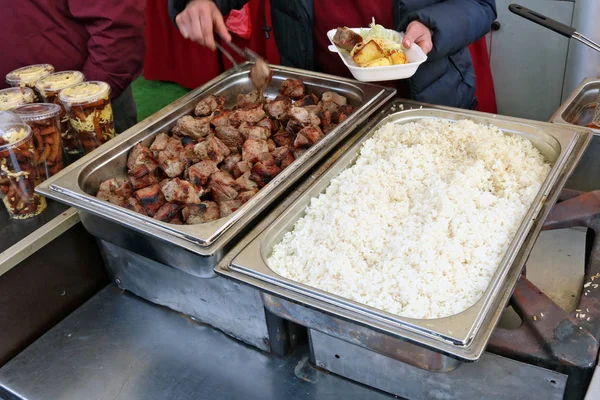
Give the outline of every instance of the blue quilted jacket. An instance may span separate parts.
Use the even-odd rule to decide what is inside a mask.
[[[411,21],[419,20],[433,31],[433,50],[429,53],[427,62],[421,65],[418,71],[409,81],[410,97],[415,100],[430,103],[470,109],[475,102],[475,77],[471,58],[467,46],[486,34],[497,16],[495,0],[394,0],[394,18],[398,31],[404,31]],[[315,63],[313,48],[313,0],[271,0],[273,27],[275,38],[280,54],[282,65],[310,70],[314,69]],[[222,13],[226,14],[233,9],[240,9],[248,0],[215,0]],[[169,11],[172,19],[185,8],[188,0],[169,0]]]

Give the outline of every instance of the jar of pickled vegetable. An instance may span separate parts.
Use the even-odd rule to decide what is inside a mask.
[[[74,85],[66,88],[61,91],[58,98],[66,110],[70,125],[73,130],[77,135],[83,149],[86,154],[92,151],[115,136],[114,122],[112,108],[110,98],[110,87],[106,82],[91,81]]]
[[[30,127],[14,114],[9,112],[0,112],[0,196],[8,211],[10,217],[16,219],[27,219],[40,214],[46,207],[46,199],[33,192],[37,182],[37,176],[34,158],[33,136]]]
[[[35,85],[37,81],[53,73],[55,68],[49,64],[38,64],[23,67],[15,70],[6,75],[6,81],[10,86],[23,88],[27,87],[35,91]],[[36,101],[41,101],[37,93],[36,94]]]
[[[81,83],[85,80],[85,76],[80,71],[63,71],[48,75],[48,76],[39,80],[36,84],[36,90],[41,96],[44,102],[57,104],[61,107],[60,120],[60,131],[62,139],[62,146],[68,161],[74,161],[83,154],[83,150],[80,145],[79,140],[76,134],[70,127],[67,114],[65,108],[59,100],[59,94],[61,90],[72,85]]]
[[[7,89],[0,90],[0,111],[7,111],[11,109],[20,105],[31,103],[35,102],[35,95],[32,89],[26,88],[22,89],[18,88],[9,88]]]
[[[44,181],[63,169],[63,160],[61,148],[60,121],[61,106],[47,103],[37,103],[24,105],[14,108],[12,111],[31,128],[33,138],[34,152],[34,160],[40,181]]]

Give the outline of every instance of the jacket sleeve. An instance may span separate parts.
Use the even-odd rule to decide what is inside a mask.
[[[123,92],[142,71],[145,54],[144,21],[145,2],[138,0],[123,0],[111,2],[109,7],[102,1],[94,2],[83,0],[68,0],[69,9],[73,17],[84,24],[89,35],[87,46],[88,57],[82,70],[87,80],[99,80],[108,83],[111,87],[111,97],[116,98]]]
[[[231,10],[236,9],[240,9],[250,0],[213,0],[223,15],[228,14]],[[168,0],[168,10],[171,20],[175,23],[176,16],[184,10],[190,0]]]
[[[433,49],[428,57],[431,61],[446,56],[451,55],[467,47],[490,31],[491,25],[497,16],[495,0],[445,0],[400,17],[399,30],[403,32],[411,21],[418,20],[431,29],[433,34]]]

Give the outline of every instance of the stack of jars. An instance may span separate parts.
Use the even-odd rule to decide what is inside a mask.
[[[0,91],[0,186],[0,196],[12,218],[23,219],[38,215],[46,206],[45,199],[34,193],[34,187],[60,171],[66,165],[89,153],[115,136],[114,122],[110,98],[110,87],[107,83],[98,81],[86,82],[83,74],[78,71],[67,71],[55,72],[53,65],[40,64],[20,68],[6,75],[6,80],[12,87]]]

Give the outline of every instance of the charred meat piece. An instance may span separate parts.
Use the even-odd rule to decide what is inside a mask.
[[[335,45],[345,50],[350,51],[358,44],[363,42],[362,36],[358,34],[346,27],[338,27],[334,36],[333,41]]]
[[[136,191],[134,194],[136,198],[144,209],[145,209],[148,216],[153,217],[157,212],[165,203],[165,199],[161,190],[158,184],[157,184]]]
[[[235,181],[235,188],[241,192],[257,189],[258,186],[257,183],[251,180],[250,179],[251,172],[247,170],[242,176],[238,177]]]
[[[195,108],[194,113],[196,116],[200,117],[204,116],[208,116],[216,110],[219,106],[219,102],[215,96],[211,95],[199,101]]]
[[[324,135],[320,128],[315,126],[311,126],[303,129],[296,135],[293,146],[296,148],[307,148],[313,145],[323,138]]]
[[[226,158],[223,162],[221,166],[221,170],[225,171],[231,174],[233,174],[233,169],[235,168],[236,164],[242,161],[242,157],[240,153],[236,154],[232,154]]]
[[[178,225],[183,225],[183,223],[179,217],[180,216],[177,216],[172,219],[173,220],[167,221],[171,224]]]
[[[320,113],[319,117],[321,121],[321,128],[324,134],[328,134],[330,132],[334,129],[336,125],[332,122],[334,117],[330,111],[327,110],[321,113]],[[335,117],[337,120],[337,114],[336,112]]]
[[[288,112],[289,116],[294,120],[299,123],[306,126],[311,125],[316,126],[320,125],[320,120],[317,115],[310,111],[304,108],[292,106]]]
[[[305,96],[305,87],[302,81],[297,79],[286,79],[282,84],[279,91],[282,95],[290,98],[294,100],[298,100]]]
[[[193,143],[190,143],[185,145],[183,150],[180,154],[180,159],[184,164],[185,167],[188,167],[195,163],[199,162],[201,160],[195,152],[194,149],[196,142]]]
[[[225,144],[229,149],[231,153],[240,153],[242,145],[244,140],[241,134],[237,129],[230,125],[223,125],[215,128],[215,136]]]
[[[197,186],[202,186],[206,185],[210,176],[214,173],[220,171],[217,167],[217,163],[213,161],[209,160],[203,160],[189,167],[186,171],[186,177],[188,181]]]
[[[242,152],[242,156],[243,160],[252,163],[256,162],[258,159],[260,154],[263,153],[268,152],[268,145],[266,140],[259,140],[249,139],[244,142]]]
[[[265,165],[266,166],[271,166],[276,165],[276,163],[273,155],[269,152],[265,153],[263,153],[258,156],[258,158],[257,162],[259,162]]]
[[[261,162],[257,162],[253,167],[251,171],[250,179],[258,184],[261,189],[263,187],[274,178],[281,172],[281,168],[276,165],[266,165]]]
[[[181,161],[180,156],[184,149],[181,141],[171,137],[168,143],[164,150],[160,151],[158,155],[159,166],[165,173],[168,177],[173,178],[180,175],[186,166],[185,162]]]
[[[268,151],[271,152],[277,147],[276,143],[271,139],[268,139],[267,142]]]
[[[122,205],[123,207],[135,212],[143,215],[147,215],[146,211],[135,197],[130,197],[126,199]]]
[[[279,166],[282,170],[288,166],[295,160],[292,153],[288,147],[279,147],[274,150],[271,153],[277,166]]]
[[[173,220],[177,215],[183,206],[181,204],[167,203],[160,207],[160,208],[156,213],[153,218],[165,222],[169,222]]]
[[[138,190],[158,183],[158,180],[154,172],[149,170],[147,166],[142,164],[143,165],[138,165],[133,168],[129,170],[129,177],[131,185],[134,190]]]
[[[319,105],[322,111],[328,111],[333,114],[338,112],[340,108],[340,106],[336,103],[332,101],[320,101]]]
[[[229,118],[231,114],[231,112],[226,110],[216,110],[211,114],[210,118],[210,122],[213,126],[218,127],[220,126],[229,125]]]
[[[319,101],[318,97],[312,93],[305,96],[301,99],[295,102],[293,106],[299,107],[314,106],[318,105]]]
[[[131,184],[127,181],[123,179],[117,179],[113,178],[105,181],[101,183],[98,191],[96,196],[101,199],[117,205],[122,205],[125,199],[132,195],[132,189]]]
[[[195,145],[194,150],[200,159],[201,160],[210,160],[216,162],[217,164],[223,161],[231,152],[227,146],[220,140],[214,136],[210,136],[208,139],[202,142]]]
[[[271,133],[273,133],[277,131],[279,127],[279,124],[269,118],[264,118],[263,120],[259,121],[255,126],[267,128]]]
[[[237,100],[238,104],[237,108],[246,109],[251,108],[257,105],[265,103],[265,99],[261,92],[254,90],[246,94],[238,94]]]
[[[161,180],[158,184],[160,189],[162,190],[162,188],[171,180],[167,178],[168,179],[165,179]]]
[[[250,78],[252,83],[257,90],[261,91],[265,89],[269,84],[271,82],[273,73],[268,64],[262,59],[258,59],[255,63],[250,72]]]
[[[323,93],[321,100],[324,102],[330,101],[335,103],[340,106],[346,105],[347,103],[347,98],[338,94],[330,91]]]
[[[272,140],[278,145],[276,146],[287,146],[292,145],[295,135],[296,134],[292,131],[286,130],[284,131],[280,131],[275,134],[272,136]]]
[[[290,98],[282,96],[277,96],[274,100],[265,105],[265,110],[269,117],[273,118],[277,120],[285,120],[287,117],[287,113],[289,109],[292,105],[292,102]]]
[[[251,126],[247,131],[247,135],[246,133],[245,138],[246,140],[250,139],[257,140],[267,140],[271,135],[271,131],[268,129],[264,127],[256,126]]]
[[[239,194],[236,200],[238,200],[243,204],[247,202],[251,198],[258,193],[258,189],[254,189],[254,190],[245,191],[240,193]]]
[[[219,204],[220,214],[222,218],[228,216],[239,209],[243,204],[241,200],[236,199],[232,199],[234,200],[230,200],[224,201]]]
[[[209,180],[208,187],[210,188],[213,199],[218,202],[222,202],[232,200],[236,198],[238,193],[234,187],[235,185],[235,181],[231,175],[225,172],[219,171],[212,174]]]
[[[197,204],[190,204],[182,209],[182,216],[184,220],[187,224],[199,224],[208,222],[216,220],[220,218],[220,214],[219,207],[216,202],[205,201]]]
[[[165,149],[170,139],[169,135],[168,135],[164,133],[159,133],[150,147],[150,149],[155,155],[159,152]]]
[[[155,170],[158,166],[158,164],[154,157],[152,152],[146,147],[138,143],[134,147],[131,151],[128,157],[127,162],[127,167],[130,171],[138,166],[144,166],[151,172]]]
[[[169,202],[188,204],[192,204],[199,203],[203,192],[201,188],[197,188],[187,181],[175,178],[162,187],[162,192],[165,198]]]
[[[210,123],[208,118],[195,118],[191,116],[187,115],[177,120],[176,124],[172,130],[173,133],[182,136],[188,136],[192,138],[197,139],[207,136],[210,132]]]
[[[239,178],[241,176],[245,173],[251,171],[253,164],[247,161],[242,161],[237,163],[233,169],[232,174],[235,178]]]
[[[230,124],[237,128],[242,122],[247,122],[251,124],[257,123],[261,120],[266,116],[265,112],[263,109],[262,105],[258,105],[248,109],[239,109],[232,112],[229,118]]]
[[[355,108],[349,105],[339,107],[337,123],[341,123],[342,122],[351,114],[355,111]]]

